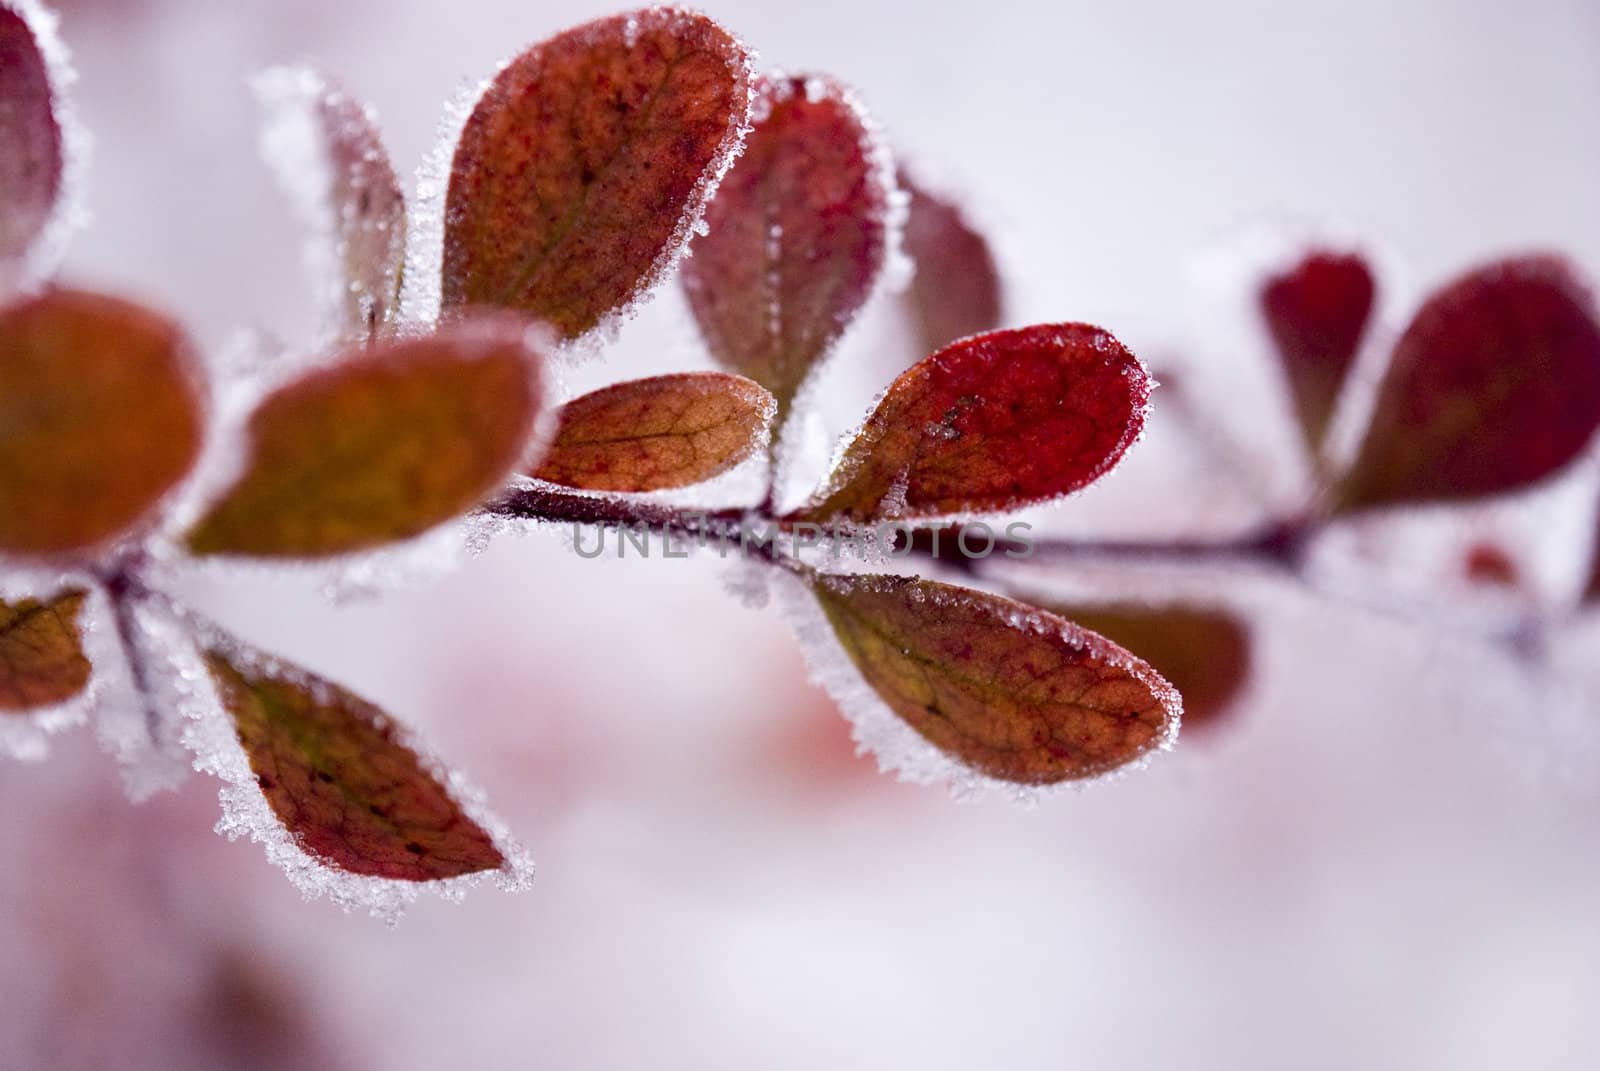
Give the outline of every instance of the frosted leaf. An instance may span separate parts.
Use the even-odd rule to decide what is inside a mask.
[[[897,190],[892,162],[875,125],[850,89],[822,77],[799,78],[776,74],[765,77],[759,86],[757,120],[738,163],[731,169],[707,215],[709,231],[684,269],[683,287],[705,342],[721,365],[763,383],[778,397],[780,425],[803,390],[884,279],[897,274],[899,238],[907,206]]]
[[[308,230],[304,258],[324,305],[331,335],[352,338],[372,337],[388,326],[395,314],[405,254],[405,201],[370,110],[316,72],[305,68],[273,68],[255,78],[254,88],[265,117],[260,148]]]
[[[533,871],[531,860],[500,823],[485,811],[482,795],[459,774],[446,769],[411,733],[337,686],[250,647],[195,617],[184,620],[192,639],[186,648],[181,677],[195,698],[185,705],[184,743],[194,754],[194,767],[223,781],[219,794],[223,811],[216,830],[234,840],[246,836],[263,846],[269,860],[281,868],[308,899],[325,895],[346,910],[361,907],[392,925],[425,888],[453,902],[490,877],[502,890],[519,891],[529,886]],[[395,746],[414,754],[422,774],[440,786],[454,807],[488,839],[502,863],[497,869],[432,880],[408,880],[351,872],[302,847],[301,838],[286,827],[262,791],[269,782],[253,766],[233,717],[223,704],[218,677],[206,667],[207,651],[249,679],[289,689],[313,703],[355,704],[367,710],[377,730]]]
[[[1068,495],[1096,481],[1117,464],[1142,433],[1149,407],[1150,382],[1141,362],[1106,331],[1084,324],[1057,324],[994,332],[959,340],[913,366],[895,381],[839,460],[824,490],[796,516],[806,520],[869,523],[902,517],[928,519],[1003,513]]]
[[[0,709],[0,754],[24,761],[38,761],[48,756],[50,737],[64,730],[85,724],[103,689],[106,666],[115,664],[116,652],[114,641],[107,642],[103,598],[83,576],[6,568],[0,571],[0,603],[18,604],[30,598],[44,601],[67,590],[82,589],[88,593],[77,619],[83,654],[91,668],[87,685],[72,696],[46,707],[31,707],[24,711]]]
[[[9,195],[24,197],[27,203],[7,205],[7,212],[16,214],[0,226],[0,295],[36,287],[53,276],[72,236],[88,218],[82,200],[83,179],[89,152],[89,138],[78,123],[70,92],[77,79],[67,50],[59,38],[57,14],[35,0],[5,0],[0,5],[0,59],[5,60],[0,78],[0,141],[15,138],[36,148],[33,157],[22,157],[14,143],[7,147],[7,158],[0,165],[0,187]],[[37,98],[41,90],[49,95],[47,103]],[[18,161],[24,170],[12,173]],[[44,85],[35,81],[42,73]]]
[[[657,8],[584,24],[534,46],[503,65],[476,103],[453,150],[446,203],[442,282],[444,306],[491,305],[520,309],[551,323],[567,340],[589,335],[608,340],[676,263],[747,130],[752,81],[749,50],[714,22],[694,12]]]
[[[1171,749],[1177,735],[1182,699],[1153,669],[1131,655],[1055,616],[1009,600],[908,577],[823,577],[802,581],[786,576],[780,589],[807,656],[813,680],[832,695],[852,725],[859,752],[875,754],[881,769],[917,783],[946,782],[962,796],[995,789],[1025,801],[1062,784],[1078,784],[1141,768],[1155,752]],[[870,628],[856,637],[871,647],[850,651],[841,640],[842,620],[823,604],[866,596],[869,616],[888,611],[902,623],[918,623],[903,649],[891,646],[902,638],[896,629]],[[1072,678],[1066,691],[1040,690],[1044,676],[1012,690],[1002,668],[1037,667],[1043,657],[1050,681],[1059,673]],[[974,671],[945,679],[948,663],[964,663],[992,660],[993,677]],[[862,666],[872,663],[879,679],[870,683]],[[919,716],[922,732],[908,719]],[[890,693],[901,708],[890,707]]]

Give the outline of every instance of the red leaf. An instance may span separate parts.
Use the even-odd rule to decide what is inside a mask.
[[[299,206],[317,228],[330,228],[334,249],[313,251],[319,264],[325,254],[336,259],[334,280],[340,335],[353,338],[372,338],[390,323],[396,309],[405,255],[406,211],[404,196],[371,112],[363,104],[319,74],[302,68],[270,71],[257,85],[269,116],[265,141],[287,190],[296,198],[310,201]],[[308,179],[303,145],[276,146],[275,142],[309,137],[326,170],[327,189],[307,185],[323,175],[315,169]]]
[[[82,551],[127,532],[146,519],[160,499],[191,469],[200,449],[204,418],[189,345],[176,325],[156,313],[116,299],[74,291],[55,290],[0,311],[0,550],[34,554]]]
[[[0,713],[13,713],[58,704],[81,693],[88,684],[91,666],[84,652],[80,615],[87,593],[81,589],[68,589],[45,601],[26,598],[12,604],[0,599]]]
[[[1463,562],[1463,571],[1469,580],[1479,584],[1510,588],[1521,586],[1520,573],[1514,560],[1504,548],[1489,542],[1476,542],[1468,549]]]
[[[800,384],[833,345],[868,296],[885,262],[892,176],[869,122],[847,91],[829,80],[814,77],[762,82],[758,122],[707,213],[708,233],[696,243],[682,274],[688,300],[708,346],[721,364],[766,386],[778,399],[780,424]]]
[[[204,658],[259,784],[274,813],[307,853],[329,865],[350,873],[406,881],[430,881],[501,868],[506,860],[488,832],[479,826],[399,735],[389,715],[350,692],[298,670],[263,666],[259,660],[212,648]]]
[[[583,396],[563,406],[556,436],[542,463],[529,474],[549,482],[593,491],[646,492],[687,486],[708,480],[741,463],[765,443],[773,408],[773,397],[757,383],[736,376],[713,372],[670,375],[619,383]]]
[[[443,305],[489,304],[522,310],[549,321],[567,337],[582,335],[653,286],[685,244],[723,167],[737,149],[750,112],[749,55],[738,41],[708,18],[667,7],[591,22],[525,51],[500,72],[472,113],[456,149],[448,191],[443,274]]]
[[[970,513],[1002,512],[1069,494],[1098,479],[1119,460],[1143,428],[1151,381],[1138,360],[1106,331],[1084,324],[1060,324],[1001,331],[962,340],[918,363],[896,380],[841,459],[826,493],[795,516],[809,520],[842,519],[863,524],[896,517],[922,519]]]
[[[0,147],[0,206],[0,266],[21,260],[48,224],[60,193],[64,163],[62,133],[58,123],[49,68],[30,25],[18,11],[0,5]]]
[[[843,575],[815,577],[811,587],[844,650],[867,683],[894,714],[947,755],[989,777],[1025,784],[1043,784],[1095,776],[1127,764],[1171,741],[1181,704],[1171,687],[1153,669],[1114,644],[1056,615],[995,595],[906,576]]]
[[[1349,510],[1416,502],[1466,499],[1524,488],[1556,472],[1581,452],[1600,423],[1600,334],[1589,295],[1564,260],[1541,256],[1499,261],[1468,273],[1428,299],[1396,346],[1364,446],[1337,497],[1337,508]]]
[[[1250,675],[1251,649],[1249,632],[1236,617],[1221,611],[1188,606],[1147,606],[1131,602],[1082,606],[1050,604],[1050,609],[1144,658],[1175,687],[1183,699],[1183,727],[1187,730],[1209,726],[1232,705]]]
[[[915,274],[906,297],[917,327],[923,353],[929,353],[957,339],[998,328],[1003,316],[1002,282],[987,239],[968,222],[958,204],[934,195],[914,183],[902,168],[898,185],[909,194],[909,213],[903,238],[904,249],[915,263]]]
[[[1260,305],[1286,376],[1303,431],[1314,454],[1319,449],[1368,324],[1375,297],[1375,281],[1364,259],[1356,254],[1318,251],[1309,254],[1290,270],[1267,280],[1260,293]]]
[[[250,454],[245,473],[186,537],[191,553],[310,558],[352,552],[415,536],[470,509],[505,481],[523,458],[541,401],[540,356],[531,346],[525,322],[500,314],[461,321],[432,336],[357,344],[334,363],[276,391],[257,408],[249,422]]]
[[[1592,557],[1590,574],[1582,598],[1584,602],[1592,604],[1600,601],[1600,536],[1597,536],[1596,542],[1591,552]]]

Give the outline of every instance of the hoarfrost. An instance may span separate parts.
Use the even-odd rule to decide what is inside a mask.
[[[86,724],[105,687],[106,668],[115,664],[117,656],[114,638],[109,638],[104,597],[86,577],[71,573],[52,574],[36,570],[17,570],[8,565],[0,571],[0,601],[16,602],[26,598],[46,599],[66,589],[77,587],[86,589],[89,593],[79,617],[83,649],[92,667],[86,689],[59,704],[25,711],[0,713],[0,754],[22,761],[34,762],[48,758],[51,737],[60,732]]]
[[[438,322],[442,299],[443,246],[446,222],[446,201],[456,147],[467,122],[492,81],[464,82],[449,99],[436,129],[435,144],[417,167],[398,320],[401,324],[423,332]]]
[[[97,707],[97,735],[102,745],[120,764],[127,793],[136,802],[177,786],[187,777],[191,765],[181,742],[185,723],[205,697],[196,696],[189,663],[191,642],[181,623],[157,600],[131,598],[107,609],[121,650],[120,673]]]
[[[874,756],[881,772],[897,775],[903,781],[920,784],[946,783],[957,799],[976,799],[996,793],[1028,806],[1067,789],[1078,791],[1089,785],[1115,781],[1144,768],[1160,753],[1174,748],[1181,719],[1181,698],[1168,686],[1156,689],[1172,717],[1157,745],[1133,761],[1092,778],[1041,786],[1016,784],[987,777],[947,756],[913,729],[881,700],[842,647],[805,579],[786,573],[774,580],[784,612],[804,649],[811,680],[829,693],[851,725],[858,754]],[[1007,622],[1014,627],[1042,634],[1058,634],[1081,643],[1081,631],[1070,625],[1064,631],[1056,618],[1020,604]],[[1142,664],[1113,656],[1110,663],[1135,673],[1147,686],[1156,686]],[[960,593],[935,593],[935,605]],[[815,581],[827,585],[827,576]]]
[[[704,213],[729,168],[743,151],[745,139],[752,128],[755,103],[755,52],[735,37],[730,45],[716,44],[715,51],[732,71],[742,99],[715,152],[690,193],[671,236],[625,300],[580,337],[568,341],[562,348],[574,361],[592,357],[615,341],[623,325],[654,297],[660,284],[687,254],[693,237],[705,233]],[[441,313],[445,231],[448,223],[448,194],[456,149],[465,126],[495,82],[491,79],[463,87],[451,100],[440,123],[435,146],[417,170],[417,187],[401,304],[401,321],[420,326],[436,323]],[[694,14],[671,8],[650,8],[626,17],[622,25],[624,42],[631,48],[641,31],[682,28]],[[611,30],[612,19],[602,19],[578,30],[599,44]],[[540,46],[536,45],[498,64],[497,75]]]
[[[302,261],[319,297],[324,325],[336,322],[338,309],[343,299],[343,274],[339,266],[336,216],[331,194],[334,187],[333,164],[317,112],[318,102],[330,91],[327,82],[315,71],[301,67],[274,67],[257,74],[250,83],[263,117],[258,146],[261,159],[269,166],[306,233],[302,251]]]
[[[201,645],[224,651],[229,660],[275,678],[292,682],[317,695],[328,687],[324,681],[252,648],[195,616],[168,609],[168,620],[194,638],[183,645],[178,700],[186,720],[182,736],[184,745],[194,753],[194,768],[222,780],[219,797],[223,811],[215,830],[233,841],[245,836],[262,846],[270,862],[281,868],[308,900],[324,895],[344,909],[363,908],[390,925],[396,924],[406,908],[426,889],[452,902],[460,902],[466,892],[490,879],[505,892],[526,890],[534,876],[532,860],[500,821],[487,811],[482,793],[459,774],[446,768],[411,731],[393,722],[395,740],[416,753],[425,771],[446,786],[451,796],[489,836],[506,861],[500,870],[435,881],[413,882],[357,875],[333,868],[303,851],[262,794],[230,716],[225,710],[200,653]]]

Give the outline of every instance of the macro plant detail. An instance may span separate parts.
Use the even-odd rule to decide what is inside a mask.
[[[1145,431],[1157,382],[1139,358],[1103,327],[1067,321],[1008,327],[997,258],[958,204],[919,186],[851,90],[829,76],[759,72],[746,45],[706,16],[661,7],[570,29],[513,57],[482,89],[408,201],[369,109],[317,72],[279,69],[261,78],[269,150],[308,155],[280,162],[329,294],[325,344],[276,359],[245,383],[226,383],[163,313],[53,282],[50,246],[70,211],[70,119],[51,21],[32,3],[0,6],[0,195],[0,282],[0,630],[0,738],[36,756],[49,730],[94,716],[136,794],[163,787],[190,765],[223,779],[224,832],[254,836],[303,888],[391,915],[420,888],[494,877],[508,889],[526,884],[532,865],[475,794],[383,709],[243,642],[172,597],[166,581],[190,561],[347,562],[434,537],[461,542],[525,523],[658,532],[707,549],[736,544],[788,602],[816,670],[882,768],[910,779],[1027,793],[1131,768],[1176,742],[1181,715],[1208,724],[1225,711],[1249,677],[1249,624],[1219,607],[1050,601],[1014,582],[1027,558],[1172,560],[1201,566],[1246,558],[1296,572],[1308,544],[1327,527],[1372,510],[1479,499],[1532,487],[1575,462],[1600,426],[1600,326],[1583,280],[1558,256],[1516,256],[1474,269],[1429,296],[1394,343],[1360,450],[1344,459],[1326,446],[1384,284],[1358,250],[1318,248],[1259,282],[1258,306],[1316,474],[1302,509],[1229,541],[1124,543],[1040,539],[1020,549],[1002,577],[966,548],[978,522],[1057,502],[1110,474]],[[889,292],[927,354],[893,380],[810,493],[791,497],[799,430],[819,375],[870,300]],[[675,274],[716,371],[669,373],[558,399],[551,366],[602,350],[613,327]],[[741,508],[692,506],[695,487],[748,466],[765,467],[765,493]]]

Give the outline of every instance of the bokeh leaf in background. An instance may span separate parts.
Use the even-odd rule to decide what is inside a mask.
[[[1314,457],[1320,452],[1329,424],[1368,327],[1376,294],[1375,280],[1365,260],[1358,254],[1320,250],[1310,253],[1286,271],[1268,278],[1259,293],[1259,304],[1285,376],[1303,434]]]
[[[530,340],[529,326],[514,315],[495,314],[458,322],[432,336],[355,345],[333,363],[275,391],[251,414],[246,470],[188,535],[188,548],[197,555],[225,554],[270,557],[319,557],[357,551],[412,537],[465,512],[504,482],[524,458],[542,398],[541,356]]]
[[[987,239],[968,219],[958,203],[930,192],[912,180],[902,167],[897,184],[909,195],[909,210],[903,237],[903,248],[915,263],[915,274],[905,296],[915,326],[922,354],[931,353],[959,338],[1000,328],[1004,313],[1003,288],[996,261]]]
[[[1590,293],[1565,261],[1550,255],[1500,260],[1469,272],[1441,289],[1423,305],[1395,347],[1363,448],[1336,496],[1336,508],[1347,511],[1422,502],[1463,500],[1521,489],[1551,475],[1577,457],[1600,424],[1600,334]]]
[[[448,189],[442,293],[445,310],[474,303],[518,309],[547,321],[568,338],[584,334],[653,286],[684,245],[719,174],[739,146],[750,108],[749,55],[736,39],[704,16],[667,9],[652,9],[597,21],[568,31],[519,55],[497,75],[467,122],[455,153]]]
[[[5,266],[22,260],[48,225],[61,192],[65,161],[62,131],[57,118],[49,68],[32,28],[20,12],[8,5],[0,4],[0,147],[0,239],[0,280],[8,276]]]
[[[1208,727],[1229,710],[1250,676],[1251,641],[1248,629],[1236,616],[1221,610],[1184,605],[1149,605],[1127,602],[1073,605],[1049,602],[1048,609],[1144,658],[1177,689],[1183,700],[1183,729]]]
[[[176,325],[155,312],[117,299],[77,291],[53,290],[0,311],[0,551],[34,554],[84,551],[134,528],[193,466],[203,440],[204,414],[189,343]]]

